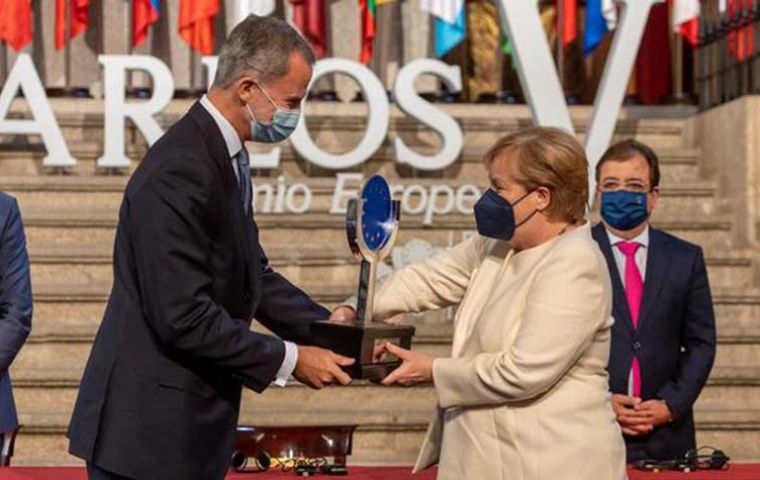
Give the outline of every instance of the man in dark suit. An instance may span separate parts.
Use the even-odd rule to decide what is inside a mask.
[[[714,361],[716,341],[714,312],[702,248],[651,227],[648,220],[658,201],[660,173],[657,155],[649,147],[634,140],[627,140],[609,148],[596,167],[597,201],[601,207],[602,222],[593,229],[593,235],[607,260],[613,287],[613,314],[616,320],[613,329],[609,369],[613,407],[625,437],[628,461],[647,459],[671,459],[683,456],[689,450],[695,448],[695,435],[692,408],[708,377]]]
[[[0,191],[0,466],[4,463],[10,444],[11,436],[18,426],[18,421],[12,391],[9,368],[25,341],[31,329],[32,311],[32,296],[30,283],[29,266],[24,231],[16,200]]]
[[[230,463],[243,385],[259,393],[273,383],[282,384],[290,375],[317,389],[329,383],[349,384],[350,378],[339,368],[354,361],[309,345],[309,323],[329,318],[330,313],[269,267],[252,214],[250,168],[244,140],[271,142],[283,140],[295,129],[312,71],[315,56],[300,35],[280,19],[250,16],[233,30],[220,51],[217,73],[211,91],[151,147],[127,186],[119,214],[114,253],[114,282],[108,305],[85,370],[69,431],[70,452],[87,461],[90,478],[173,479],[222,479]],[[253,316],[281,338],[255,333],[249,328]]]

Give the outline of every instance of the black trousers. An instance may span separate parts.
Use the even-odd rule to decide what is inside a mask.
[[[128,477],[123,476],[104,470],[89,462],[88,461],[87,466],[88,480],[133,480]]]

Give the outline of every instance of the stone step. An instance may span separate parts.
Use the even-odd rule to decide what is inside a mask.
[[[36,284],[65,283],[71,285],[112,284],[112,245],[36,246],[30,250],[32,279]],[[325,248],[306,247],[298,250],[274,248],[267,251],[271,265],[288,279],[297,284],[313,284],[321,281],[330,284],[350,284],[358,279],[358,263],[351,255],[347,246],[338,248],[333,246]],[[737,250],[732,252],[726,252],[714,257],[708,251],[706,260],[711,284],[716,287],[730,287],[746,288],[755,285],[756,275],[755,252],[748,250]],[[402,249],[405,244],[399,244],[397,248]]]
[[[66,170],[41,170],[41,163],[46,153],[42,148],[28,147],[18,150],[0,148],[0,171],[3,175],[0,186],[4,190],[17,191],[54,190],[59,192],[85,190],[90,192],[99,191],[111,192],[122,190],[131,172],[145,153],[145,148],[127,148],[125,152],[133,160],[131,169],[95,171],[94,162],[102,152],[95,145],[70,152],[80,161],[80,167]],[[341,171],[366,174],[382,173],[390,178],[407,178],[459,180],[487,180],[482,158],[491,145],[485,144],[465,143],[459,158],[455,163],[443,170],[428,172],[410,169],[396,163],[394,152],[390,144],[384,144],[366,163]],[[661,170],[661,185],[667,187],[700,179],[699,162],[701,154],[700,149],[682,148],[658,148]],[[337,172],[307,164],[287,144],[281,147],[280,167],[265,169],[253,169],[254,181],[271,181],[282,175],[291,180],[299,180],[319,178],[334,178]],[[248,143],[252,152],[266,152],[266,147]],[[434,154],[434,149],[422,147],[420,151],[430,150]]]
[[[22,373],[41,368],[53,368],[60,359],[65,359],[72,369],[81,369],[89,353],[91,341],[98,326],[109,291],[107,287],[91,286],[87,289],[77,286],[53,285],[38,285],[35,294],[35,306],[38,312],[31,336],[14,364],[14,371]],[[716,364],[720,367],[740,367],[760,364],[760,329],[757,320],[760,309],[760,293],[753,291],[742,292],[737,290],[728,293],[715,290],[714,298],[717,314],[719,343]],[[406,321],[417,326],[416,346],[434,356],[447,356],[450,351],[451,325],[447,310],[408,317]],[[339,303],[350,295],[354,287],[321,285],[304,285],[305,290],[313,295],[316,300],[329,306]]]
[[[96,173],[95,160],[103,152],[103,103],[96,100],[81,100],[69,104],[56,102],[53,107],[69,150],[79,161],[77,166],[66,170],[70,175],[90,175]],[[463,105],[437,105],[455,117],[463,130],[466,149],[464,157],[476,157],[504,134],[533,124],[531,113],[525,106]],[[353,148],[364,134],[366,123],[366,105],[353,103],[328,103],[310,102],[306,107],[309,129],[317,144],[329,151],[342,152]],[[649,144],[664,156],[667,151],[688,150],[688,118],[664,118],[650,111],[640,114],[626,106],[620,113],[613,141],[629,138],[634,138]],[[41,165],[46,150],[37,137],[0,135],[0,176],[13,175],[41,175],[50,172]],[[406,116],[393,106],[390,112],[389,131],[384,143],[375,156],[390,160],[395,157],[391,142],[398,136],[417,151],[423,154],[437,150],[440,142],[436,134],[416,121]],[[299,160],[289,142],[280,144],[282,167],[266,173],[307,173],[311,175],[329,172]],[[129,171],[133,170],[146,150],[145,140],[129,122],[125,130],[125,151],[132,160]],[[184,113],[191,103],[179,100],[172,102],[157,119],[165,129]],[[583,106],[570,109],[579,141],[585,141],[586,127],[590,119],[590,110]],[[449,178],[456,175],[462,165],[454,165],[438,174]],[[20,101],[13,105],[11,116],[17,115],[25,110]],[[377,161],[371,161],[359,168],[377,170]],[[271,147],[256,146],[254,150],[268,151]],[[421,172],[411,172],[425,177],[432,174]],[[398,166],[400,171],[410,172],[408,167]],[[475,154],[466,153],[474,147]],[[664,180],[671,179],[666,171]]]
[[[57,210],[47,209],[43,211],[23,211],[26,233],[29,245],[34,249],[38,245],[76,245],[85,243],[112,244],[117,218],[115,212],[94,209],[86,210]],[[262,242],[265,248],[270,245],[285,247],[299,247],[303,245],[344,245],[345,235],[343,215],[313,213],[308,215],[290,214],[274,214],[257,216]],[[451,245],[461,240],[464,232],[475,228],[473,215],[452,214],[426,223],[423,215],[406,215],[400,221],[399,242],[403,244],[411,239],[423,239],[435,245]],[[691,220],[680,219],[654,222],[655,226],[706,248],[731,249],[734,243],[730,220],[726,217],[714,215],[707,219],[699,218]]]
[[[756,364],[752,366],[724,367],[718,366],[713,368],[707,383],[694,407],[698,410],[709,410],[724,409],[739,410],[746,409],[751,410],[758,407],[758,398],[760,398],[760,368]]]
[[[20,150],[0,149],[0,173],[1,177],[37,179],[47,179],[58,182],[65,182],[69,179],[115,178],[124,180],[139,164],[146,151],[144,146],[137,147],[128,145],[125,152],[131,160],[129,168],[117,170],[104,170],[96,168],[95,161],[102,153],[102,146],[94,145],[75,149],[70,153],[78,159],[78,165],[64,170],[43,168],[42,162],[47,153],[41,146],[27,147]],[[392,145],[387,142],[364,164],[340,171],[369,174],[380,173],[390,178],[401,176],[407,178],[469,179],[482,179],[486,173],[482,162],[483,156],[491,144],[466,143],[458,159],[447,168],[432,172],[416,170],[397,163]],[[661,161],[661,184],[665,187],[699,179],[699,150],[684,148],[667,148],[656,148]],[[334,178],[336,171],[322,168],[303,161],[288,144],[280,145],[281,151],[280,164],[277,168],[254,169],[253,174],[255,181],[273,180],[282,175],[294,181],[310,178]],[[437,147],[423,144],[413,138],[407,139],[414,150],[424,154],[434,154]],[[18,189],[30,188],[14,182],[3,181],[2,185]],[[253,153],[260,151],[266,153],[264,147],[247,144]]]
[[[427,411],[432,409],[435,403],[435,393],[432,386],[417,386],[413,388],[389,388],[358,380],[345,388],[328,388],[321,391],[315,391],[291,380],[285,388],[270,388],[261,395],[244,389],[244,403],[249,411],[300,411],[307,405],[310,411],[337,413],[346,410],[364,409],[369,412],[386,410],[390,404],[404,411]],[[14,394],[19,411],[42,411],[71,410],[74,404],[82,371],[57,369],[48,371],[40,369],[32,372],[13,372]],[[696,405],[697,410],[729,409],[734,410],[757,408],[757,399],[760,394],[760,367],[715,367]]]
[[[34,282],[34,324],[31,336],[54,337],[68,334],[83,337],[93,337],[102,317],[110,289],[110,284],[90,285],[85,286],[79,285],[44,284]],[[760,291],[734,288],[723,289],[713,285],[712,290],[718,331],[723,338],[740,339],[747,336],[752,337],[760,324]],[[343,301],[355,292],[357,283],[353,281],[346,284],[300,284],[299,286],[312,295],[315,300],[331,308]],[[419,329],[425,329],[424,336],[432,336],[438,332],[440,337],[451,335],[450,324],[452,316],[445,310],[409,316],[407,322],[416,324]]]
[[[480,140],[489,140],[489,145],[504,133],[526,127],[534,123],[530,109],[524,105],[446,104],[440,104],[435,107],[454,117],[465,134],[465,145]],[[325,102],[309,101],[303,107],[310,131],[318,142],[342,141],[354,146],[357,142],[345,137],[363,135],[366,128],[367,118],[367,104],[358,102]],[[643,111],[636,108],[623,107],[618,116],[613,141],[625,138],[634,138],[659,147],[684,148],[688,126],[688,116],[666,118],[651,110]],[[102,100],[80,99],[73,101],[65,99],[71,103],[57,101],[51,103],[58,124],[68,144],[80,144],[100,146],[103,140],[104,116],[104,104]],[[417,133],[434,140],[435,134],[423,125],[400,111],[394,104],[389,111],[389,133]],[[174,100],[155,118],[166,129],[186,112],[193,102],[189,100]],[[580,140],[584,141],[593,110],[588,106],[573,106],[568,110]],[[36,138],[22,143],[17,137],[27,140],[24,136],[5,135],[1,138],[8,147],[26,144],[36,145],[41,143]],[[10,115],[17,118],[29,117],[26,105],[21,99],[11,105]],[[126,143],[139,146],[144,140],[130,124],[126,129]],[[332,132],[336,138],[327,137]]]
[[[0,189],[15,196],[18,200],[24,214],[34,214],[50,209],[59,210],[64,208],[76,211],[94,211],[98,214],[116,215],[122,200],[126,178],[115,176],[92,176],[88,177],[70,176],[45,176],[41,177],[11,177],[0,181]],[[725,211],[723,202],[716,200],[714,183],[696,179],[679,179],[677,183],[662,186],[660,204],[655,212],[655,220],[698,218]],[[255,184],[259,192],[254,196],[254,203],[258,215],[274,213],[283,208],[284,199],[277,201],[277,189],[286,189],[296,184],[304,185],[309,188],[310,198],[308,213],[326,213],[331,210],[336,194],[336,177],[298,179],[288,176],[281,178],[255,178]],[[470,210],[477,197],[477,193],[469,191],[460,198],[458,193],[463,185],[473,185],[484,189],[488,182],[484,171],[473,177],[459,176],[453,179],[423,178],[400,178],[396,175],[388,175],[390,182],[405,190],[412,185],[420,185],[423,191],[416,187],[403,195],[398,194],[397,198],[404,198],[404,205],[411,209],[417,209],[428,200],[433,186],[444,184],[452,189],[451,194],[438,193],[437,205],[443,207],[449,201],[452,207],[457,203]],[[304,196],[303,190],[295,190],[289,201],[297,207],[308,201]],[[356,192],[361,187],[361,181],[345,181],[344,190]],[[339,204],[344,209],[347,196],[341,196]],[[402,214],[402,219],[407,213],[406,209]]]
[[[82,372],[91,351],[93,337],[72,336],[64,337],[39,337],[31,336],[16,358],[11,369],[13,377],[18,373],[23,378],[25,372],[33,370],[48,370],[56,368],[63,368],[72,372]],[[421,351],[433,357],[444,357],[450,355],[451,349],[449,339],[416,337],[413,349]]]
[[[279,412],[242,411],[238,424],[245,425],[270,426],[279,425],[354,425],[361,423],[354,434],[349,464],[360,465],[412,465],[422,441],[431,412],[404,412],[403,422],[396,414],[380,412],[372,414],[362,411],[346,411],[339,415],[324,414],[320,412],[287,415]],[[13,461],[15,465],[80,465],[81,461],[67,453],[68,443],[65,434],[70,418],[70,412],[57,410],[38,414],[20,414],[19,420],[24,426],[18,436]]]
[[[65,364],[65,369],[82,372],[90,352],[92,343],[92,337],[39,337],[31,336],[15,360],[12,369],[12,374],[16,377],[16,372],[23,377],[27,371],[42,369],[48,371]],[[716,367],[732,368],[756,365],[760,365],[760,336],[748,337],[737,339],[727,338],[720,336],[718,344],[715,363]],[[414,339],[413,349],[421,351],[433,357],[445,357],[450,355],[451,349],[449,338],[431,337],[418,337]]]
[[[308,411],[302,408],[299,413],[271,411],[241,411],[240,424],[267,426],[273,425],[360,424],[354,436],[353,453],[349,462],[355,464],[412,464],[423,439],[429,417],[429,411],[384,410],[368,414],[364,411],[350,410],[337,414]],[[696,411],[697,441],[698,445],[713,445],[723,450],[735,461],[757,461],[760,455],[760,410],[739,410],[718,409]],[[46,464],[79,464],[80,462],[66,453],[67,443],[64,434],[71,415],[67,412],[55,412],[41,414],[21,414],[19,419],[27,425],[20,433],[17,441],[14,465]]]
[[[351,256],[348,246],[339,251],[316,248],[309,248],[297,251],[277,250],[267,252],[271,266],[295,284],[314,284],[322,281],[328,284],[348,284],[358,281],[359,269],[359,262]],[[111,253],[95,254],[78,249],[64,249],[61,254],[55,253],[55,248],[43,253],[31,252],[31,274],[34,283],[46,284],[63,283],[71,285],[111,285],[113,280],[112,261]],[[742,267],[737,264],[735,268],[727,267],[740,276]],[[74,250],[68,254],[65,250]]]

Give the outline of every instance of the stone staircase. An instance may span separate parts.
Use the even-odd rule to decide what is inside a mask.
[[[31,256],[35,309],[33,333],[11,369],[23,428],[16,445],[16,464],[70,464],[79,462],[67,454],[65,432],[85,362],[111,286],[111,253],[118,207],[129,172],[98,172],[94,165],[102,139],[102,103],[83,100],[53,105],[78,166],[65,172],[49,172],[40,167],[44,151],[35,144],[7,138],[0,147],[0,188],[19,198]],[[712,179],[700,176],[700,153],[688,139],[689,116],[673,116],[669,109],[629,110],[622,112],[615,137],[635,137],[657,148],[663,161],[662,200],[653,222],[659,227],[704,246],[715,301],[719,339],[717,363],[697,406],[698,443],[720,447],[736,459],[760,459],[760,287],[758,283],[760,252],[736,240],[733,225]],[[352,461],[375,464],[410,464],[420,444],[435,397],[432,387],[385,388],[359,381],[346,388],[332,387],[316,392],[293,382],[285,388],[272,388],[261,395],[245,392],[240,423],[267,425],[342,423],[358,424]],[[289,146],[284,144],[280,168],[255,172],[255,185],[276,184],[279,176],[308,185],[313,194],[312,210],[304,214],[257,214],[262,240],[274,267],[328,306],[336,305],[355,290],[358,269],[346,246],[342,215],[328,214],[336,173],[318,169],[299,160]],[[530,115],[526,107],[462,106],[445,107],[463,126],[466,147],[461,159],[442,173],[421,173],[394,165],[389,141],[372,160],[352,171],[366,174],[382,172],[398,185],[468,184],[485,185],[486,178],[480,159],[484,150],[502,134],[530,124]],[[336,151],[352,146],[363,133],[364,118],[361,105],[310,104],[309,125],[318,143]],[[457,242],[475,227],[471,215],[455,214],[437,217],[428,225],[420,214],[402,215],[399,246],[418,238],[440,249]],[[408,319],[419,327],[415,347],[436,356],[448,355],[452,328],[446,312],[434,312]],[[393,110],[389,137],[400,136],[420,150],[436,148],[432,134]],[[146,148],[140,137],[130,130],[127,150],[136,164]],[[581,138],[591,112],[580,106],[571,111]],[[189,104],[174,101],[162,123],[169,125]]]

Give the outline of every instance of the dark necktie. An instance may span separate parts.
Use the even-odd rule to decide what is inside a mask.
[[[238,186],[244,211],[246,215],[249,215],[251,211],[252,193],[252,187],[250,173],[250,166],[248,153],[246,148],[244,146],[239,153],[235,157],[238,168]]]

